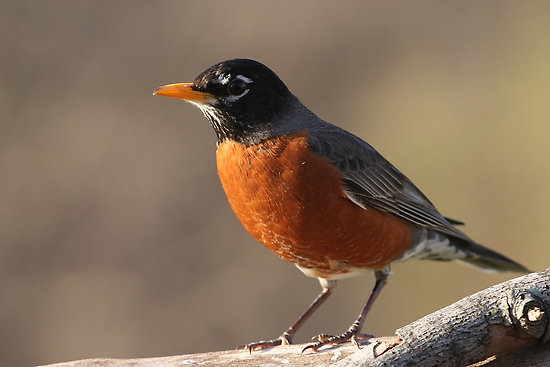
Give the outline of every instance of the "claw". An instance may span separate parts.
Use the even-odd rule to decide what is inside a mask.
[[[373,336],[358,333],[356,330],[349,330],[344,333],[339,335],[334,336],[330,336],[326,334],[321,334],[313,338],[312,337],[312,341],[317,341],[308,345],[302,350],[302,354],[308,350],[316,352],[323,346],[343,344],[343,343],[350,342],[354,345],[359,349],[361,349],[359,344],[358,339],[369,339]]]
[[[359,349],[361,349],[361,348],[357,341],[357,337],[356,335],[352,335],[350,339],[350,342]]]
[[[290,345],[291,343],[290,337],[284,334],[279,337],[279,338],[271,340],[254,342],[236,347],[240,350],[243,349],[247,349],[250,355],[254,351],[277,346],[282,345]]]
[[[303,353],[305,352],[309,349],[310,349],[314,352],[317,352],[317,350],[314,346],[314,344],[310,344],[308,345],[302,349],[301,354],[305,354]]]

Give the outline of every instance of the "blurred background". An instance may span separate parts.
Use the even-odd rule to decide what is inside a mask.
[[[96,357],[148,357],[230,349],[247,342],[276,337],[294,321],[320,290],[318,283],[270,253],[249,236],[234,217],[222,191],[215,168],[215,135],[197,108],[180,101],[152,96],[153,90],[164,83],[190,81],[205,68],[226,58],[243,57],[258,59],[272,68],[304,103],[322,117],[365,138],[414,181],[446,215],[467,222],[465,230],[472,238],[538,271],[550,266],[547,231],[550,218],[550,20],[550,3],[543,1],[389,1],[154,1],[17,1],[0,2],[0,365],[25,366]],[[489,275],[456,263],[414,262],[393,265],[393,277],[366,320],[364,331],[378,335],[392,335],[395,329],[467,295],[515,276],[511,274]],[[335,293],[296,336],[300,343],[319,333],[342,333],[359,313],[373,285],[373,276],[342,281]]]

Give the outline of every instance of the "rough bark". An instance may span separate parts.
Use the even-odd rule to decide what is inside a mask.
[[[350,345],[326,348],[316,353],[299,354],[305,345],[279,347],[250,354],[241,350],[204,353],[170,357],[125,360],[99,359],[78,361],[56,364],[48,367],[169,367],[187,365],[218,366],[249,366],[253,365],[272,366],[294,365],[303,366],[390,366],[394,367],[405,366],[484,366],[493,367],[516,366],[550,366],[550,329],[549,325],[550,295],[550,269],[543,272],[534,273],[499,284],[465,298],[397,330],[396,336],[371,339],[363,342],[360,350]]]

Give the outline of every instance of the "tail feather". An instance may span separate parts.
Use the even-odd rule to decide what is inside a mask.
[[[454,237],[441,232],[424,228],[419,228],[415,234],[414,244],[398,260],[419,259],[426,260],[445,261],[458,260],[472,265],[485,271],[490,272],[510,271],[514,272],[527,273],[531,272],[528,268],[490,249],[473,242],[464,234],[464,238]]]
[[[527,273],[531,272],[529,269],[518,263],[494,251],[475,243],[459,240],[454,243],[466,256],[459,259],[460,260],[473,265],[486,271],[510,271],[514,272]]]

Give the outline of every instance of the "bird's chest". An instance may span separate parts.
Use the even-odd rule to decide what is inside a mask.
[[[257,239],[280,256],[292,261],[288,257],[299,252],[300,247],[307,246],[304,242],[309,232],[314,232],[320,221],[326,221],[325,207],[331,198],[343,192],[337,170],[322,158],[310,151],[305,133],[291,136],[273,138],[256,145],[245,146],[231,141],[226,141],[218,146],[217,155],[217,164],[219,176],[230,204],[245,228]]]
[[[231,141],[222,142],[217,149],[217,164],[219,176],[231,207],[248,232],[277,255],[303,268],[318,269],[321,273],[345,273],[355,266],[376,267],[387,264],[393,256],[391,252],[379,259],[379,251],[373,251],[385,238],[380,231],[389,229],[383,222],[386,216],[374,210],[365,210],[354,204],[345,196],[338,169],[308,148],[307,134],[296,134],[289,136],[272,138],[259,144],[247,146]]]

